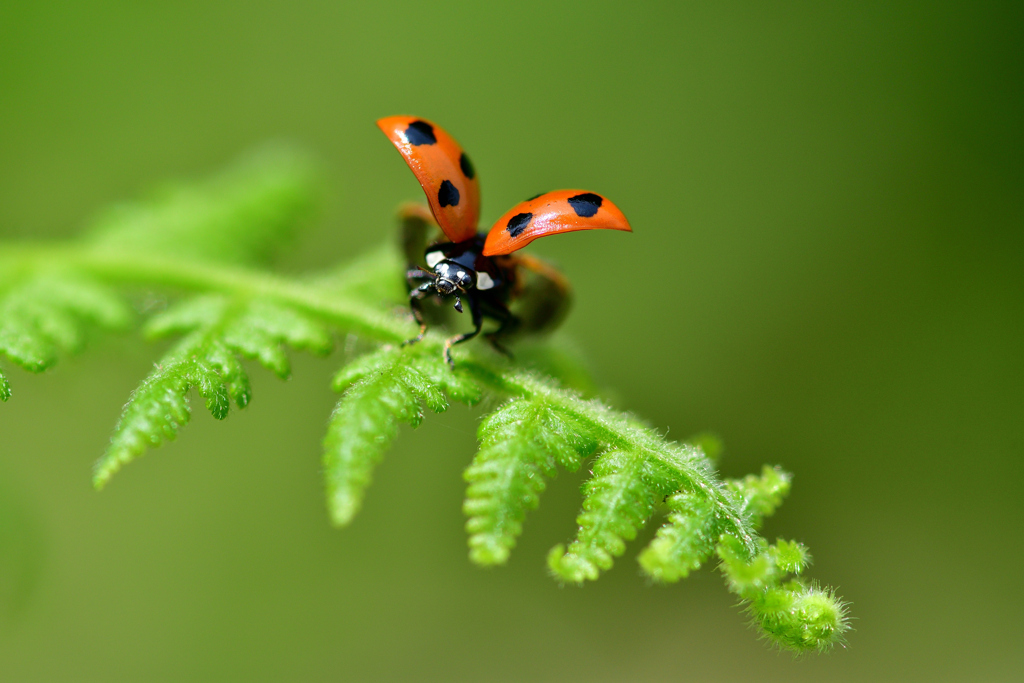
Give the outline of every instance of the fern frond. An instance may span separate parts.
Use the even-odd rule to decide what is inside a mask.
[[[421,347],[399,347],[385,346],[350,363],[336,375],[333,386],[336,391],[344,392],[331,417],[324,443],[323,461],[329,513],[334,524],[340,526],[348,524],[360,508],[365,490],[371,479],[372,471],[396,435],[399,421],[416,427],[423,419],[423,405],[435,412],[442,412],[449,407],[445,394],[455,400],[471,405],[479,402],[481,395],[478,385],[460,372],[450,370],[438,353],[430,353]]]
[[[185,301],[152,318],[145,329],[150,337],[186,333],[185,338],[161,360],[151,374],[133,394],[123,412],[106,453],[96,465],[93,483],[100,488],[123,466],[146,451],[174,438],[181,427],[189,421],[191,412],[188,395],[192,386],[197,388],[211,414],[218,420],[227,417],[232,399],[239,408],[245,407],[251,399],[249,379],[237,356],[253,358],[280,377],[286,378],[291,370],[283,346],[324,354],[331,350],[332,340],[328,330],[315,320],[296,311],[264,299],[240,300],[212,294]]]
[[[552,549],[547,562],[557,578],[577,583],[598,578],[662,506],[668,516],[638,559],[642,570],[655,581],[672,582],[687,576],[716,552],[729,589],[743,600],[759,629],[778,646],[798,651],[821,650],[841,641],[847,626],[845,605],[833,593],[799,578],[811,559],[803,545],[782,541],[770,546],[756,531],[789,492],[790,475],[767,466],[760,475],[722,482],[713,467],[722,445],[713,435],[698,435],[685,444],[670,442],[654,428],[591,397],[599,393],[576,352],[559,344],[523,345],[516,364],[497,360],[481,345],[457,347],[454,373],[442,359],[443,335],[432,333],[414,347],[395,346],[414,334],[410,316],[395,313],[405,294],[401,260],[393,249],[382,249],[325,274],[302,278],[279,276],[246,266],[271,256],[309,212],[317,191],[308,164],[301,156],[279,151],[258,156],[203,184],[170,188],[147,202],[124,206],[100,218],[86,241],[62,245],[0,245],[0,354],[31,371],[46,369],[63,353],[75,351],[95,332],[123,327],[131,315],[109,285],[168,289],[193,295],[151,318],[144,330],[149,337],[183,335],[130,397],[93,480],[101,488],[121,466],[175,436],[191,417],[190,392],[194,386],[215,418],[224,419],[232,402],[243,408],[252,398],[242,358],[252,358],[282,378],[291,371],[285,347],[327,353],[335,331],[375,348],[338,371],[333,385],[341,394],[325,436],[323,455],[329,513],[334,524],[346,525],[358,511],[375,467],[403,422],[418,426],[426,409],[442,413],[452,400],[475,405],[486,392],[500,405],[480,424],[480,449],[466,473],[470,559],[480,565],[506,563],[530,512],[559,466],[574,471],[593,455],[575,541]],[[8,379],[0,372],[0,401],[10,397]]]
[[[202,183],[187,183],[167,186],[145,201],[118,205],[99,216],[89,228],[88,241],[97,249],[180,256],[237,263],[253,263],[265,261],[293,236],[298,225],[311,215],[317,199],[314,168],[307,156],[281,146],[264,149],[243,158],[224,172]]]
[[[90,336],[101,331],[113,331],[125,328],[132,317],[130,311],[121,298],[110,289],[88,278],[69,273],[39,272],[0,293],[0,353],[29,372],[40,372],[54,365],[62,353],[69,354],[79,351]],[[0,396],[9,395],[10,390],[6,379],[0,379]]]
[[[464,476],[469,485],[463,509],[468,518],[466,528],[469,534],[470,559],[480,565],[504,564],[522,529],[522,524],[528,511],[537,507],[547,479],[554,477],[557,464],[570,471],[577,471],[583,459],[595,452],[598,443],[580,432],[579,427],[541,402],[528,399],[513,399],[487,417],[478,430],[481,447]]]
[[[747,603],[747,610],[762,633],[777,646],[797,652],[826,650],[841,642],[849,628],[845,605],[831,589],[823,589],[798,579],[786,580],[790,575],[800,575],[810,562],[810,556],[806,548],[799,543],[780,540],[773,546],[761,541],[759,553],[748,559],[732,537],[723,536],[717,548],[721,569],[726,578],[729,589]]]

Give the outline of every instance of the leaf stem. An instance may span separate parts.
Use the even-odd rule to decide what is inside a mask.
[[[87,246],[23,244],[0,246],[0,264],[15,263],[19,269],[45,270],[70,268],[111,284],[167,287],[199,292],[216,292],[266,297],[289,304],[343,327],[385,342],[398,342],[408,338],[412,327],[371,307],[336,297],[316,286],[253,269],[183,258],[156,256],[138,252],[91,248]]]

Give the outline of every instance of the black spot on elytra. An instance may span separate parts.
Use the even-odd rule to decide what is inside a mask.
[[[475,177],[475,170],[468,156],[463,152],[460,156],[459,163],[461,170],[465,177],[471,180]]]
[[[598,195],[591,193],[585,193],[568,198],[568,202],[579,217],[589,218],[595,215],[602,204],[603,198]]]
[[[523,232],[534,215],[531,213],[521,213],[512,217],[508,222],[506,230],[511,237],[516,237]]]
[[[411,123],[405,131],[405,135],[409,143],[415,146],[424,145],[424,144],[431,145],[436,143],[437,141],[433,128],[429,123],[421,120],[416,120]]]
[[[457,188],[448,180],[444,180],[441,185],[438,192],[438,202],[441,207],[454,206],[458,206],[460,199],[460,194]]]

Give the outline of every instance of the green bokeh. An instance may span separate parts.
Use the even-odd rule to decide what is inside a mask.
[[[1024,7],[1019,3],[609,3],[530,2],[513,3],[0,3],[0,236],[43,238],[73,234],[95,210],[172,177],[204,174],[265,139],[294,139],[323,159],[333,199],[322,222],[285,260],[291,271],[327,265],[388,237],[396,204],[419,195],[411,175],[372,120],[406,112],[436,120],[468,147],[483,181],[485,223],[524,197],[555,187],[586,187],[608,195],[631,217],[634,235],[587,233],[536,243],[530,250],[560,263],[577,288],[576,308],[565,326],[622,404],[678,437],[711,428],[725,439],[724,473],[737,476],[776,461],[797,474],[792,495],[765,532],[807,542],[817,558],[811,575],[840,588],[857,618],[848,649],[795,661],[759,644],[716,575],[706,570],[671,588],[649,587],[638,574],[633,548],[605,578],[582,589],[562,588],[545,576],[544,553],[573,533],[580,477],[563,475],[551,485],[507,568],[483,571],[468,564],[460,506],[478,413],[457,408],[403,435],[378,471],[361,516],[344,532],[328,528],[319,475],[319,444],[333,401],[327,379],[336,362],[300,358],[287,384],[254,370],[254,403],[222,424],[199,415],[176,442],[132,465],[100,495],[90,489],[90,465],[103,449],[124,400],[159,352],[131,338],[115,339],[39,378],[10,371],[15,397],[0,407],[0,476],[20,508],[0,522],[34,527],[38,538],[20,542],[22,561],[41,568],[30,595],[0,617],[0,679],[5,680],[914,680],[1020,680],[1024,675],[1021,627],[1024,449]]]

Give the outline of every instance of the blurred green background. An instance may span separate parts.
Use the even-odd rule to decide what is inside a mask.
[[[840,589],[856,616],[848,648],[795,661],[760,644],[715,572],[708,569],[671,588],[647,586],[634,561],[638,542],[601,581],[582,589],[560,587],[545,575],[544,553],[573,534],[580,476],[560,476],[550,487],[507,568],[484,571],[466,560],[461,473],[473,454],[477,412],[457,408],[403,433],[377,474],[361,516],[345,531],[329,529],[321,491],[319,444],[333,401],[327,378],[338,362],[299,358],[287,384],[254,369],[255,402],[220,424],[201,411],[177,441],[131,466],[100,495],[90,488],[90,465],[102,451],[122,404],[160,351],[130,336],[112,340],[38,378],[11,369],[15,398],[0,407],[4,555],[0,559],[0,680],[513,680],[1010,681],[1024,678],[1022,479],[1024,472],[1024,44],[1024,4],[1014,3],[568,3],[530,2],[244,3],[0,3],[0,235],[5,239],[67,237],[105,203],[137,195],[168,178],[204,175],[267,138],[296,140],[325,162],[331,199],[322,222],[285,259],[288,271],[323,267],[390,237],[397,203],[420,197],[418,185],[373,120],[405,112],[436,120],[467,147],[481,176],[486,225],[523,197],[555,187],[584,187],[609,195],[632,220],[634,235],[590,233],[538,242],[529,249],[561,264],[578,291],[567,329],[619,401],[676,437],[711,428],[726,440],[723,474],[737,476],[777,462],[796,473],[794,492],[765,532],[807,542],[817,560],[811,575]]]

